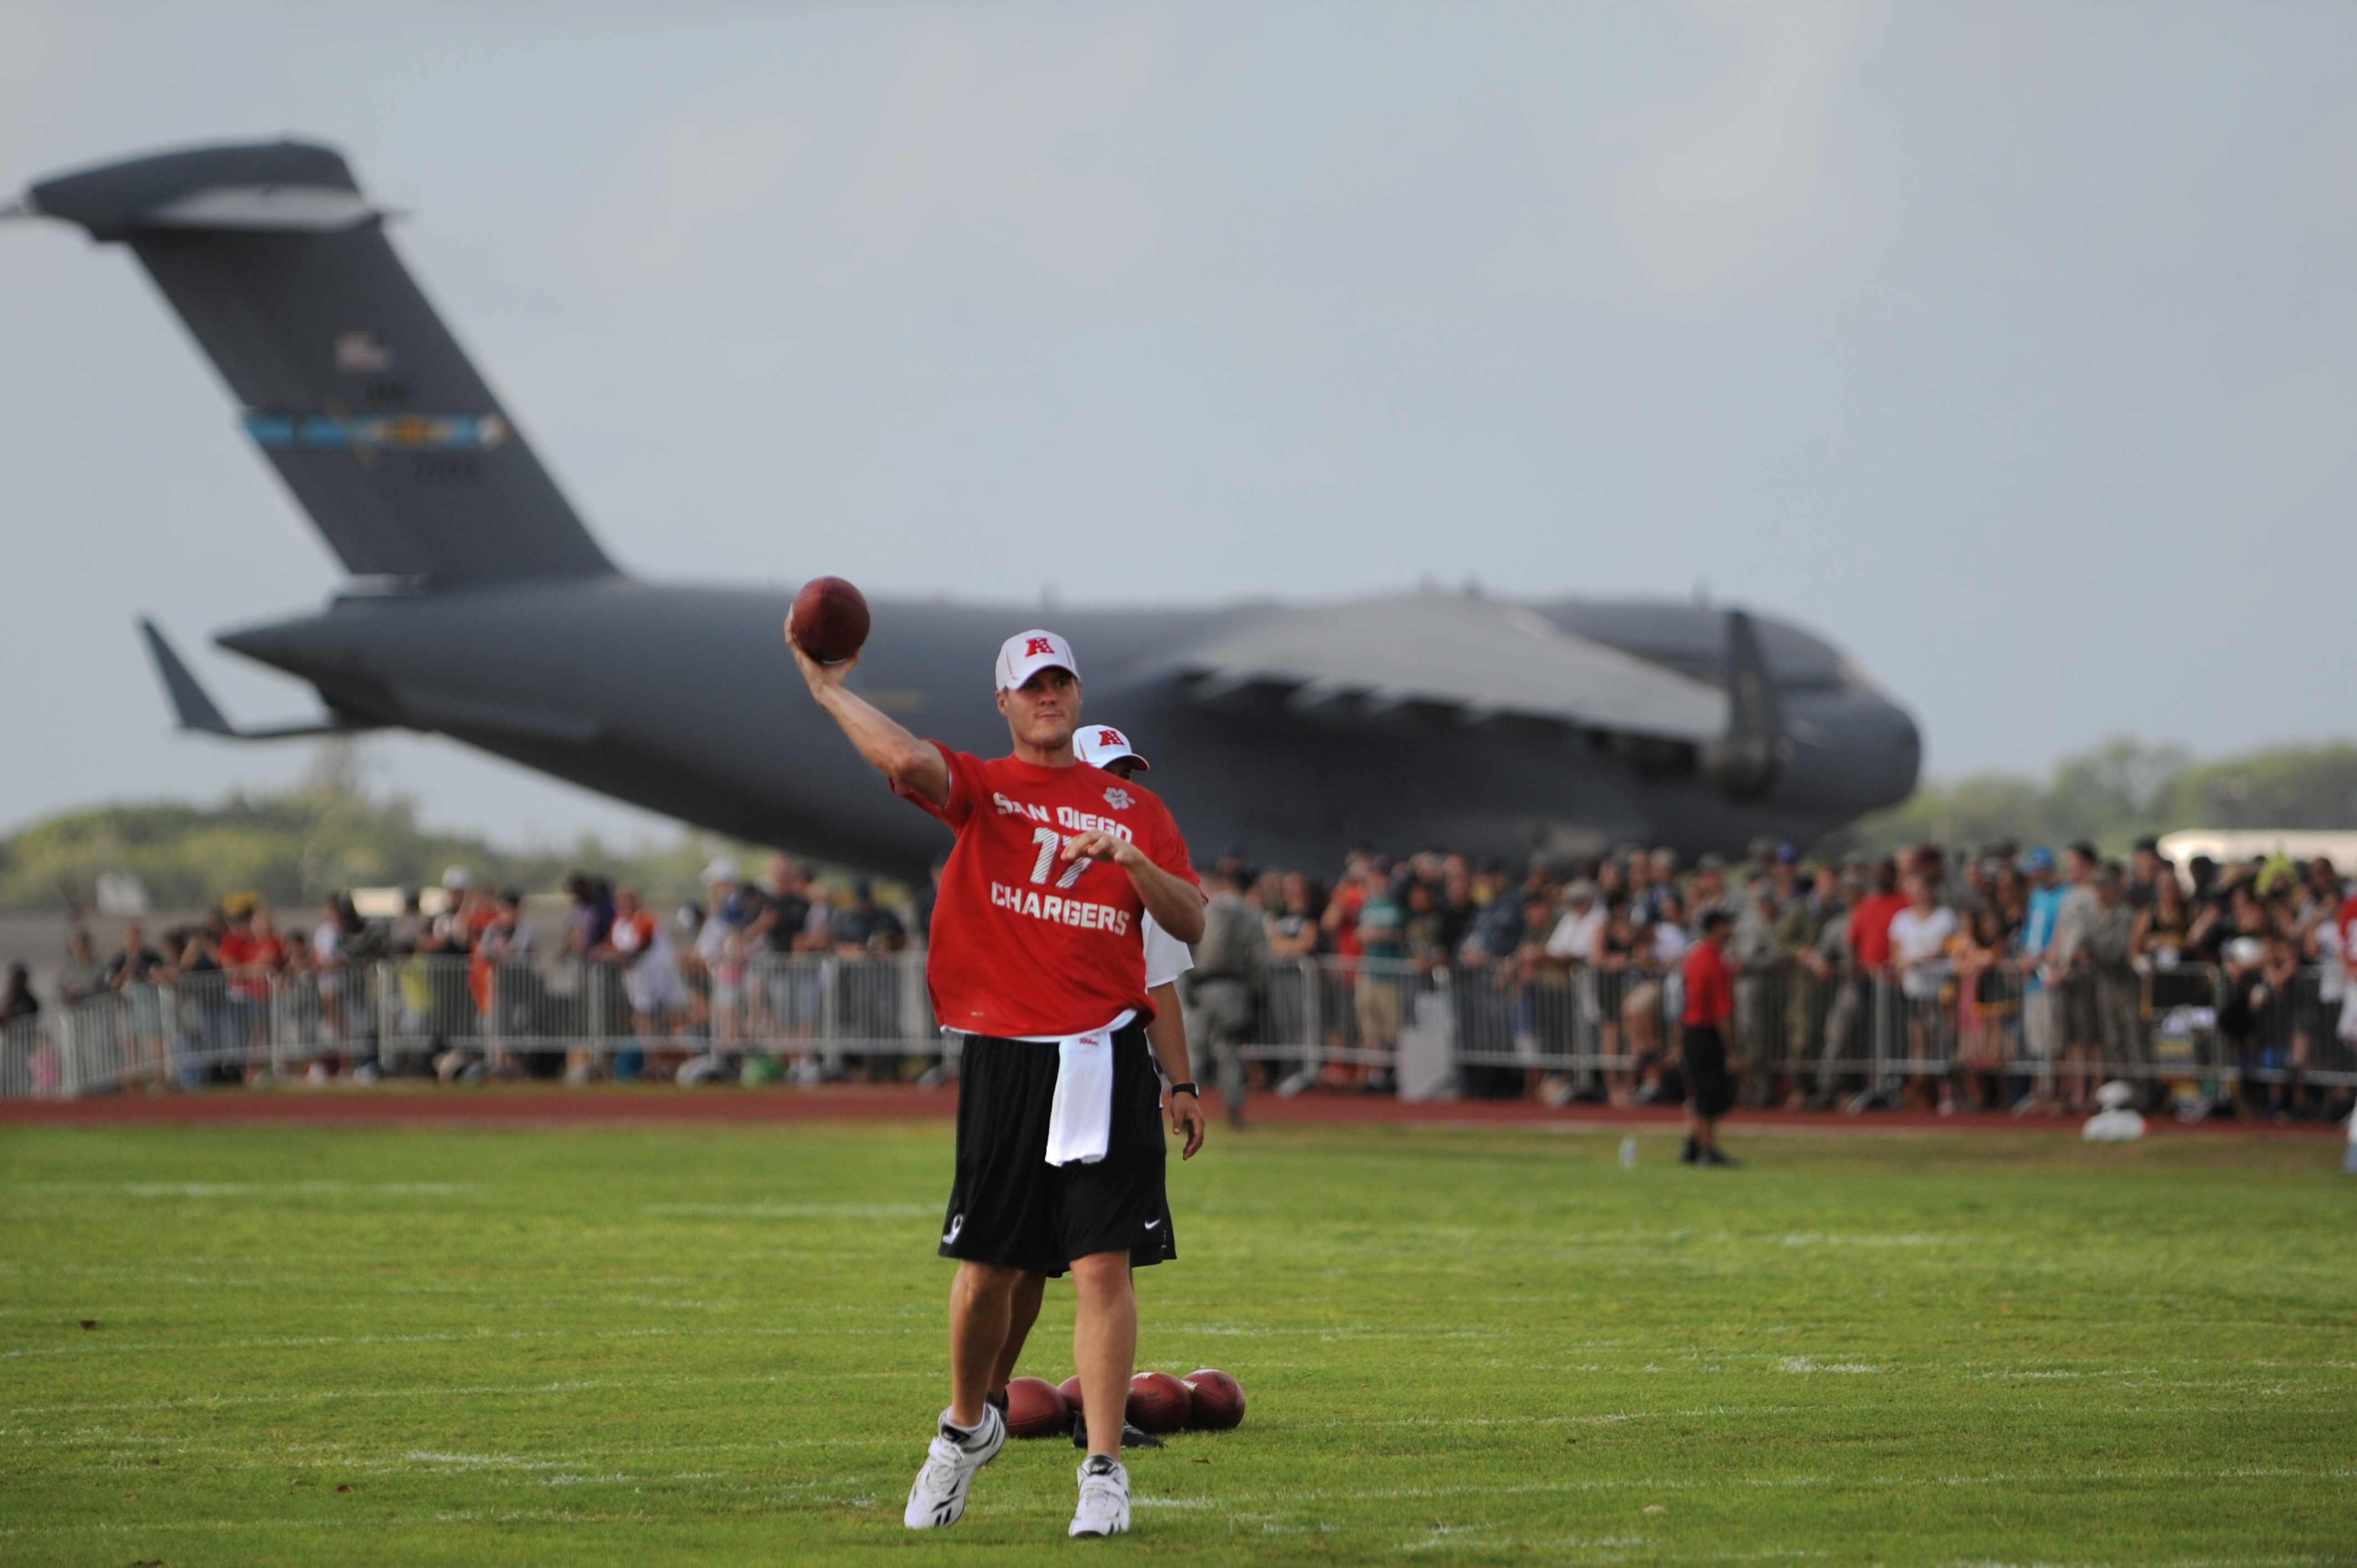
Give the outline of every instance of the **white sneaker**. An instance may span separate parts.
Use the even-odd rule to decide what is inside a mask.
[[[928,1456],[912,1487],[904,1514],[904,1524],[910,1529],[942,1528],[956,1522],[963,1516],[972,1478],[996,1455],[1006,1441],[1006,1424],[995,1407],[985,1405],[984,1421],[961,1442],[944,1412],[939,1432],[931,1444]]]
[[[1078,1472],[1080,1488],[1078,1507],[1068,1533],[1072,1538],[1098,1538],[1130,1530],[1130,1509],[1127,1470],[1111,1455],[1094,1455],[1085,1461]]]

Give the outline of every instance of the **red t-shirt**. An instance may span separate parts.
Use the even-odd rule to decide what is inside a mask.
[[[1697,941],[1684,959],[1684,1025],[1693,1026],[1724,1025],[1731,1018],[1733,1010],[1731,981],[1727,964],[1717,946],[1708,941]]]
[[[1888,964],[1891,954],[1889,928],[1896,916],[1910,906],[1910,899],[1900,892],[1869,894],[1858,903],[1852,916],[1848,940],[1858,965],[1863,970],[1878,969]]]
[[[1166,806],[1148,790],[1086,764],[1053,768],[1006,757],[986,761],[934,742],[951,768],[951,792],[946,807],[909,797],[955,830],[958,840],[946,864],[933,917],[927,969],[936,1019],[944,1028],[998,1037],[1071,1035],[1102,1028],[1126,1009],[1151,1017],[1145,984],[1141,899],[1126,872],[1103,861],[1058,859],[1064,843],[1085,830],[1109,831],[1134,843],[1159,867],[1193,883],[1187,847]]]
[[[1341,903],[1343,912],[1334,931],[1335,950],[1344,959],[1355,959],[1362,955],[1362,946],[1357,933],[1358,913],[1365,902],[1366,893],[1364,886],[1354,882],[1343,886],[1334,897]]]
[[[232,994],[248,998],[264,998],[268,994],[268,981],[261,975],[250,972],[235,972],[261,967],[274,970],[283,957],[283,949],[275,935],[256,939],[247,928],[234,928],[224,934],[218,950],[222,967],[233,972],[228,988]]]

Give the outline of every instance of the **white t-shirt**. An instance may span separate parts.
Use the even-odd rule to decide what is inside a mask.
[[[1544,950],[1547,956],[1561,961],[1587,962],[1592,952],[1595,935],[1605,924],[1607,914],[1603,901],[1592,901],[1587,911],[1566,910],[1545,943]]]
[[[2348,993],[2348,971],[2349,956],[2344,950],[2344,933],[2335,920],[2328,918],[2319,922],[2314,930],[2319,950],[2319,1001],[2330,1001],[2343,998]]]
[[[1665,968],[1675,965],[1690,948],[1692,940],[1683,927],[1667,920],[1659,920],[1651,927],[1650,945],[1654,962]]]
[[[1150,991],[1160,985],[1172,983],[1194,967],[1189,948],[1167,933],[1148,913],[1143,916],[1142,929],[1146,987]]]
[[[1920,914],[1911,906],[1900,911],[1890,922],[1889,938],[1893,960],[1902,969],[1902,989],[1909,997],[1936,995],[1939,983],[1937,976],[1921,972],[1922,967],[1942,957],[1959,929],[1954,912],[1946,907],[1936,908],[1927,914]]]
[[[2342,1041],[2357,1046],[2357,919],[2344,927],[2330,919],[2320,923],[2316,931],[2326,981],[2338,981],[2337,987],[2328,984],[2319,988],[2319,1001],[2330,1001],[2333,989],[2338,991],[2341,1005],[2336,1033]]]
[[[649,959],[668,961],[671,950],[662,922],[642,906],[638,917],[618,918],[610,930],[609,940],[617,952],[627,958],[636,957],[640,962]]]

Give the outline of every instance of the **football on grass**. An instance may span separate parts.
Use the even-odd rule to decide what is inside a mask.
[[[1168,1373],[1143,1372],[1131,1379],[1125,1417],[1129,1423],[1151,1434],[1176,1432],[1187,1424],[1192,1396],[1187,1385]]]
[[[1083,1407],[1083,1397],[1080,1376],[1076,1373],[1059,1385],[1057,1391],[1065,1401],[1069,1410],[1077,1411]]]
[[[1011,1380],[1006,1388],[1007,1404],[1006,1419],[1009,1435],[1019,1439],[1063,1435],[1067,1425],[1067,1406],[1064,1396],[1056,1387],[1039,1378],[1027,1377]]]
[[[795,639],[803,651],[821,663],[833,664],[850,659],[861,650],[872,624],[868,607],[861,592],[848,581],[835,576],[820,576],[804,585],[795,599],[790,615]]]
[[[1219,1369],[1202,1369],[1182,1380],[1192,1394],[1187,1424],[1190,1429],[1222,1431],[1232,1429],[1241,1424],[1245,1410],[1245,1398],[1235,1379]]]

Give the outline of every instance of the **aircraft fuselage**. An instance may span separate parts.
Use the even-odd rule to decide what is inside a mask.
[[[1503,717],[1478,723],[1407,705],[1379,714],[1248,690],[1208,696],[1165,653],[1250,610],[1031,610],[939,601],[880,600],[854,687],[920,735],[987,757],[1007,749],[989,677],[1000,640],[1041,623],[1069,636],[1084,667],[1085,715],[1128,730],[1155,764],[1144,781],[1166,798],[1202,857],[1238,846],[1255,860],[1326,866],[1361,843],[1395,854],[1437,845],[1518,862],[1536,848],[1587,854],[1624,840],[1697,850],[1736,847],[1762,833],[1802,843],[1912,788],[1918,743],[1911,720],[1870,689],[1825,682],[1781,684],[1793,734],[1770,790],[1749,801],[1615,756],[1598,736]],[[773,591],[647,585],[618,575],[406,595],[346,596],[322,615],[226,634],[222,644],[313,682],[333,709],[355,720],[440,732],[535,768],[733,836],[905,876],[920,875],[950,841],[938,823],[891,794],[810,698],[780,638],[791,596]]]

